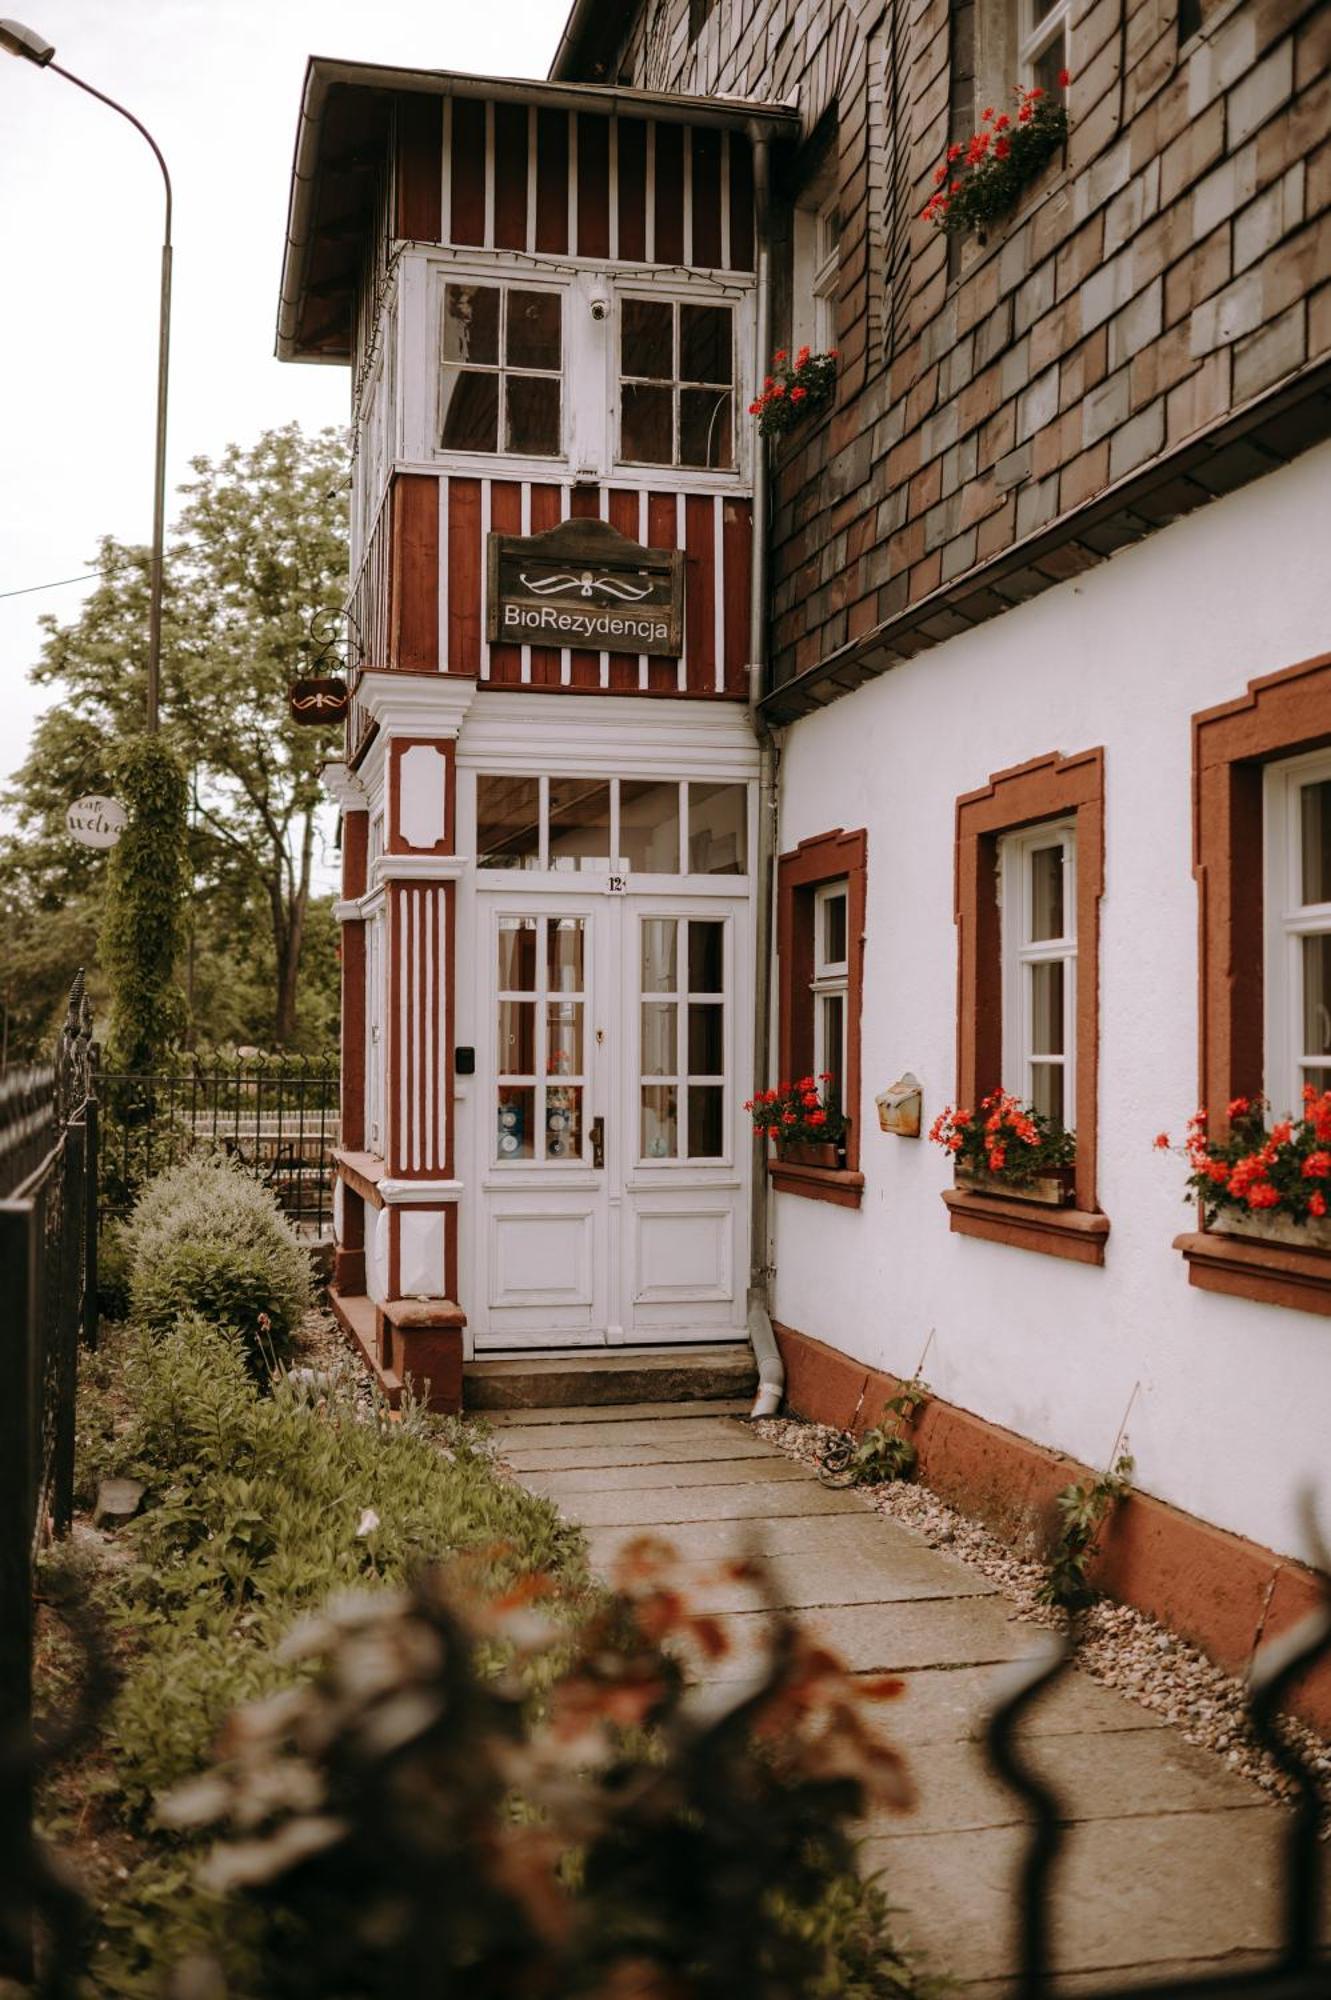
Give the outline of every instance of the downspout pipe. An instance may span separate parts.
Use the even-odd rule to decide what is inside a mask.
[[[759,435],[755,440],[749,648],[749,717],[759,746],[759,811],[755,866],[756,888],[754,1094],[768,1087],[772,1042],[773,907],[777,829],[777,747],[760,705],[766,684],[767,655],[769,543],[769,458],[766,440]],[[751,1177],[750,1266],[746,1325],[758,1370],[758,1387],[751,1417],[772,1416],[781,1408],[786,1375],[771,1323],[770,1201],[765,1138],[754,1137]],[[770,138],[753,123],[749,131],[753,150],[756,257],[755,380],[760,382],[768,365],[771,337]]]

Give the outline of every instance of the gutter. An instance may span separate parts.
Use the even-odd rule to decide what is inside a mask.
[[[777,748],[772,728],[761,706],[766,675],[768,566],[769,456],[766,439],[755,438],[749,646],[749,718],[759,745],[759,795],[756,881],[754,1093],[767,1087],[771,1060],[774,939],[773,906],[777,836]],[[750,1208],[750,1268],[746,1325],[758,1367],[759,1383],[751,1417],[776,1415],[784,1396],[785,1372],[771,1323],[771,1206],[765,1139],[754,1136]],[[755,382],[762,380],[770,348],[771,298],[770,206],[770,137],[755,124],[750,126],[754,168],[756,269]]]
[[[600,0],[574,0],[548,73],[550,81],[565,81],[565,71],[572,66],[573,53],[584,38],[594,16],[599,10]]]

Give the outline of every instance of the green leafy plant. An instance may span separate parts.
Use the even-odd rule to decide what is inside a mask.
[[[1037,1591],[1039,1601],[1074,1613],[1092,1603],[1096,1594],[1088,1579],[1089,1566],[1098,1550],[1100,1530],[1113,1509],[1129,1493],[1135,1465],[1132,1456],[1124,1449],[1116,1458],[1112,1469],[1090,1480],[1069,1485],[1057,1496],[1058,1532],[1046,1579]]]
[[[1001,1088],[983,1098],[978,1115],[968,1108],[946,1107],[934,1121],[928,1137],[950,1154],[956,1166],[991,1175],[1020,1188],[1046,1172],[1075,1163],[1077,1137],[1030,1104],[1025,1104]]]
[[[980,127],[967,142],[953,141],[933,175],[935,188],[921,216],[951,234],[983,230],[1011,209],[1023,188],[1065,144],[1070,124],[1062,98],[1036,86],[1015,92],[1016,117],[987,106]],[[1069,84],[1068,72],[1059,72],[1060,90]]]
[[[929,1385],[915,1377],[884,1403],[882,1421],[862,1434],[850,1456],[849,1466],[854,1484],[883,1483],[907,1480],[913,1477],[918,1463],[917,1447],[906,1431],[916,1422],[920,1410],[930,1397]]]
[[[152,1071],[185,1029],[185,1004],[174,978],[183,943],[187,879],[186,826],[187,780],[178,756],[162,737],[143,737],[129,742],[110,761],[114,788],[128,815],[128,822],[109,858],[101,954],[113,995],[109,1042],[113,1066],[137,1072]]]
[[[749,414],[757,417],[759,432],[763,437],[785,435],[804,417],[823,407],[831,399],[835,386],[838,356],[835,348],[816,355],[805,345],[799,349],[792,364],[787,350],[778,348],[773,357],[773,373],[765,376],[762,392],[749,406]]]
[[[1227,1105],[1227,1133],[1211,1137],[1205,1108],[1192,1115],[1182,1151],[1192,1169],[1186,1182],[1192,1196],[1200,1200],[1206,1223],[1226,1214],[1274,1213],[1301,1223],[1326,1217],[1331,1186],[1331,1090],[1319,1093],[1313,1085],[1305,1085],[1303,1117],[1287,1117],[1267,1125],[1268,1102],[1262,1097],[1237,1097]],[[1153,1143],[1162,1150],[1171,1148],[1167,1133],[1160,1133]]]

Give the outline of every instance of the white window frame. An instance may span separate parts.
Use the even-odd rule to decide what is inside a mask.
[[[794,351],[807,344],[814,353],[824,353],[837,345],[836,300],[840,269],[839,192],[822,190],[799,202],[793,210],[793,234],[792,341]]]
[[[1028,1104],[1034,1100],[1033,1016],[1031,967],[1060,960],[1063,964],[1063,1051],[1061,1059],[1042,1056],[1041,1062],[1062,1061],[1064,1128],[1075,1132],[1077,1122],[1076,1077],[1077,918],[1076,899],[1076,821],[1061,818],[1002,836],[999,843],[999,889],[1001,916],[1002,1076],[1003,1086]],[[1057,845],[1062,847],[1063,891],[1063,937],[1032,942],[1033,880],[1031,861],[1036,852]]]
[[[813,1073],[818,1078],[830,1070],[844,1081],[847,1073],[850,917],[849,877],[840,877],[821,884],[815,889],[813,901],[813,976],[810,983],[813,1011]],[[838,960],[828,959],[825,950],[827,906],[837,899],[845,904],[844,928],[846,956]],[[824,1000],[839,996],[842,1001],[840,1058],[835,1064],[829,1061],[826,1040]]]
[[[747,377],[742,350],[741,297],[715,288],[688,289],[673,284],[669,289],[631,282],[617,287],[609,352],[612,387],[611,452],[613,466],[639,478],[669,475],[673,486],[677,475],[711,482],[739,478],[744,439],[742,413],[746,406],[743,390]],[[680,464],[678,457],[680,393],[681,387],[727,388],[731,397],[732,465],[711,467]],[[679,375],[680,309],[686,305],[723,307],[730,312],[732,333],[730,385],[695,384]],[[623,377],[621,370],[623,304],[632,298],[670,306],[672,313],[672,375],[668,383],[662,378]],[[672,389],[674,463],[625,458],[622,449],[622,393],[625,383]]]
[[[575,398],[573,289],[568,283],[513,268],[512,264],[462,264],[449,261],[434,268],[434,304],[431,321],[434,360],[429,443],[432,458],[460,459],[469,469],[500,466],[508,477],[518,468],[531,468],[535,475],[549,480],[554,468],[567,467],[570,457],[571,413]],[[495,373],[501,381],[497,431],[500,448],[495,451],[472,450],[442,443],[444,369],[458,364],[444,362],[444,326],[448,286],[494,287],[501,291],[499,363],[478,365],[478,372]],[[504,359],[509,292],[518,290],[554,293],[561,301],[560,423],[558,452],[549,455],[508,451],[502,448],[506,411],[506,378],[512,374],[548,381],[556,379],[553,371],[512,369]]]
[[[1035,0],[1018,0],[1017,9],[1018,31],[1018,71],[1021,85],[1028,89],[1036,81],[1036,64],[1056,40],[1061,43],[1062,55],[1059,69],[1070,69],[1070,41],[1072,0],[1056,0],[1043,17],[1036,20]]]
[[[1302,899],[1302,841],[1300,791],[1310,783],[1331,781],[1331,751],[1326,750],[1267,766],[1264,776],[1264,1087],[1273,1119],[1301,1114],[1304,1056],[1302,1048],[1302,939],[1331,931],[1331,903],[1306,905]],[[1331,1064],[1327,1067],[1327,1081],[1331,1084]]]

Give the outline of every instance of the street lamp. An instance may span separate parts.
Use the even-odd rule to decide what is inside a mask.
[[[125,118],[147,141],[160,167],[165,187],[165,222],[161,264],[153,536],[150,578],[149,638],[146,701],[146,726],[149,736],[158,731],[165,496],[166,426],[172,255],[171,237],[172,195],[170,176],[160,148],[141,121],[118,102],[54,62],[55,48],[29,27],[11,19],[0,19],[0,49],[57,73]]]

